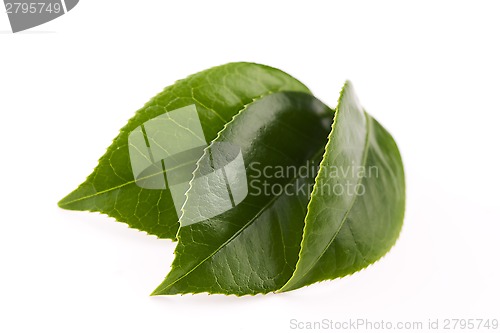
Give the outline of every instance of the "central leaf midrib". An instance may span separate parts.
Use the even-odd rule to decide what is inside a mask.
[[[153,173],[147,176],[141,177],[137,179],[132,180],[111,188],[104,190],[85,196],[69,201],[60,203],[63,205],[67,205],[94,197],[111,191],[119,189],[134,183],[154,177],[176,169],[185,166],[192,164],[190,163],[186,163],[175,166],[174,168],[166,169],[163,170],[155,173]]]

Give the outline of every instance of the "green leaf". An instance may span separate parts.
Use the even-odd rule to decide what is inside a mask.
[[[65,209],[105,213],[118,221],[127,223],[130,227],[138,229],[162,238],[174,238],[178,228],[178,215],[169,189],[160,190],[143,188],[137,185],[131,165],[128,143],[129,134],[149,120],[169,111],[195,104],[197,108],[207,143],[212,141],[227,122],[244,107],[255,100],[278,91],[290,91],[309,92],[305,86],[290,76],[274,68],[250,63],[233,63],[212,68],[191,76],[168,87],[145,105],[122,129],[100,160],[93,173],[74,191],[59,202],[59,206]]]
[[[279,289],[291,276],[298,258],[307,204],[315,176],[312,172],[305,178],[291,172],[282,176],[269,177],[270,170],[277,171],[318,165],[324,150],[334,113],[326,106],[312,96],[301,93],[276,93],[256,101],[240,112],[219,134],[212,144],[224,142],[240,147],[245,160],[248,181],[250,186],[248,195],[238,206],[224,213],[197,223],[185,225],[188,220],[199,220],[196,215],[207,213],[198,211],[207,197],[207,192],[218,191],[217,186],[193,187],[189,189],[178,235],[178,243],[172,269],[162,284],[154,291],[155,295],[166,294],[206,292],[242,295],[248,294],[265,293]],[[282,189],[281,193],[264,190],[264,181],[269,182],[269,188]],[[199,164],[204,164],[203,160],[210,157],[206,152]],[[200,176],[200,168],[195,171],[195,178]],[[288,185],[288,192],[283,190]]]
[[[205,292],[241,295],[289,291],[320,281],[349,275],[366,267],[380,258],[394,245],[402,227],[405,204],[405,181],[402,160],[392,136],[361,107],[350,82],[345,83],[335,112],[314,97],[304,85],[277,69],[251,63],[234,63],[210,69],[189,77],[167,88],[143,107],[120,132],[87,180],[58,204],[64,208],[105,213],[130,226],[158,236],[178,240],[171,271],[153,294],[164,295]]]
[[[216,187],[190,188],[184,208],[172,270],[152,295],[163,295],[204,292],[241,295],[292,290],[319,281],[351,274],[377,260],[389,250],[399,234],[404,214],[404,176],[400,155],[392,137],[371,117],[362,110],[349,81],[342,91],[327,144],[326,137],[330,122],[324,120],[333,115],[328,108],[312,97],[304,94],[274,94],[253,103],[243,110],[227,125],[214,142],[231,142],[241,147],[247,164],[257,163],[273,170],[292,167],[297,171],[302,166],[316,165],[320,161],[319,174],[307,173],[307,177],[259,178],[259,184],[266,180],[278,185],[293,184],[292,194],[249,196],[235,208],[222,214],[195,224],[184,224],[200,212],[198,208],[203,206],[204,193]],[[296,190],[304,185],[313,192],[310,201],[308,194]],[[256,178],[249,173],[249,183]],[[207,152],[199,163],[208,158]]]
[[[405,203],[405,182],[402,162],[397,146],[390,134],[375,120],[364,111],[360,105],[351,84],[347,82],[341,94],[332,131],[308,207],[299,261],[292,277],[280,291],[288,291],[320,281],[349,275],[373,263],[385,254],[395,242],[402,226]],[[342,196],[331,192],[336,188],[345,190]],[[335,170],[342,172],[342,176],[331,176]]]

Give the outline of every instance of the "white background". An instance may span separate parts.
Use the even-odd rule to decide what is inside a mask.
[[[0,175],[0,314],[0,332],[288,332],[291,318],[304,321],[357,319],[404,321],[455,318],[499,318],[500,301],[499,272],[499,217],[500,11],[499,1],[341,1],[143,1],[82,0],[69,14],[19,35],[10,33],[7,15],[0,12]],[[390,253],[370,268],[346,278],[314,285],[289,293],[250,297],[194,295],[163,297],[147,296],[165,277],[173,257],[174,244],[133,230],[103,215],[59,210],[56,203],[86,178],[119,130],[141,105],[174,81],[204,69],[232,61],[253,61],[277,67],[302,80],[324,102],[334,107],[344,80],[351,79],[365,108],[392,133],[400,146],[407,174],[407,211],[402,235]]]

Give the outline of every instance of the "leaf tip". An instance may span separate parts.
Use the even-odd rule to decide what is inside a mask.
[[[149,295],[152,296],[156,296],[163,295],[156,290],[158,289],[156,289]]]
[[[62,209],[70,209],[70,206],[68,202],[68,196],[65,196],[65,197],[61,199],[61,200],[57,202],[57,206]]]
[[[61,200],[57,202],[58,207],[64,209],[66,209],[67,205],[67,196],[65,196],[65,197],[61,199]]]
[[[59,208],[67,210],[80,210],[76,207],[74,198],[73,197],[74,192],[72,192],[61,199],[57,204]]]
[[[170,290],[170,286],[165,284],[163,281],[150,295],[151,296],[171,295],[174,293],[169,292]]]

